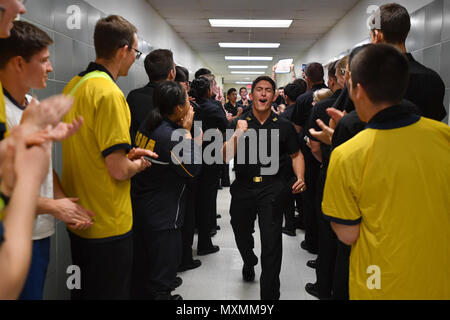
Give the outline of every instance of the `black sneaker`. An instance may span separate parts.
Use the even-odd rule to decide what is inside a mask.
[[[307,283],[305,287],[306,292],[311,295],[317,298],[319,298],[318,288],[317,287],[317,283],[313,284],[311,283]]]
[[[197,254],[198,256],[202,256],[212,254],[218,252],[220,250],[219,246],[214,245],[210,248],[204,249],[198,249]]]
[[[292,230],[286,228],[282,228],[282,233],[292,237],[295,237],[296,236],[296,232]]]
[[[255,278],[255,274],[254,267],[252,266],[248,266],[244,265],[242,270],[243,280],[246,282],[253,282]]]
[[[174,289],[174,290],[182,285],[183,281],[182,278],[177,276],[174,280],[171,285],[172,289]]]
[[[310,260],[305,264],[309,267],[313,269],[316,269],[317,267],[317,260]]]

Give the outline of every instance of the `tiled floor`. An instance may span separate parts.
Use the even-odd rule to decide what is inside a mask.
[[[220,251],[215,254],[199,257],[202,262],[202,267],[178,274],[183,280],[183,284],[173,294],[180,294],[186,300],[260,300],[259,287],[260,264],[255,268],[256,274],[256,280],[252,283],[244,283],[241,276],[242,260],[236,246],[232,229],[230,223],[229,207],[231,198],[228,187],[219,191],[217,202],[218,212],[223,218],[217,220],[221,228],[213,239],[213,243],[220,246]],[[283,236],[283,258],[280,278],[281,282],[281,300],[314,300],[316,299],[305,292],[304,288],[307,282],[315,282],[315,270],[306,267],[306,262],[317,257],[308,253],[300,248],[300,243],[304,238],[304,232],[297,229],[297,237]],[[255,253],[260,257],[260,248],[259,229],[256,221],[255,246]],[[196,252],[196,237],[194,243],[194,259]]]

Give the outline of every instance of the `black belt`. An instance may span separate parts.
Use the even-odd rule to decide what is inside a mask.
[[[252,177],[242,176],[237,177],[237,180],[241,182],[258,185],[262,185],[273,182],[274,181],[280,179],[280,176],[278,175],[273,175],[269,176],[256,176]]]

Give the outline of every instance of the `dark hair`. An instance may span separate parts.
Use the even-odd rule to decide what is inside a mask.
[[[205,75],[209,75],[213,73],[208,69],[204,68],[202,68],[198,70],[195,74],[195,78],[197,79],[202,76]]]
[[[244,89],[248,91],[247,88],[248,87],[241,87],[239,90],[239,95],[243,89],[244,91]]]
[[[406,56],[393,46],[389,45],[369,45],[360,50],[353,58],[350,67],[351,72],[352,84],[354,88],[359,84],[364,88],[367,93],[369,99],[374,103],[399,103],[405,95],[407,89],[409,78],[409,64]]]
[[[134,42],[134,35],[137,31],[136,27],[128,21],[122,17],[117,15],[111,15],[107,17],[99,20],[96,25],[94,35],[94,42],[97,58],[112,59],[119,48],[128,45],[130,51],[131,50]]]
[[[305,92],[307,90],[302,90],[303,88],[293,83],[289,84],[284,88],[284,94],[293,102],[295,102],[299,96]]]
[[[384,39],[387,43],[396,44],[400,44],[405,42],[410,31],[411,27],[411,21],[410,16],[406,8],[396,3],[389,3],[391,4],[386,4],[380,7],[381,25],[381,31],[384,35]]]
[[[304,94],[307,90],[307,84],[305,80],[303,79],[295,79],[297,80],[293,81],[293,84],[297,85],[301,90],[302,93],[300,94]]]
[[[370,44],[366,44],[361,46],[360,46],[353,49],[349,56],[348,61],[348,65],[350,66],[354,57],[361,51],[365,48],[369,46],[370,46]]]
[[[27,22],[21,21],[14,21],[10,37],[6,39],[0,39],[0,69],[5,68],[8,62],[14,57],[19,56],[23,58],[28,62],[30,61],[31,57],[47,47],[53,43],[53,40],[43,31],[37,27]]]
[[[203,77],[199,77],[201,78],[195,79],[193,80],[191,84],[190,91],[189,95],[195,98],[196,99],[206,98],[209,89],[210,90],[211,89],[210,82],[209,80]]]
[[[253,93],[255,88],[258,83],[262,81],[266,81],[270,83],[275,94],[276,86],[276,84],[272,78],[268,76],[260,76],[253,82],[251,92]]]
[[[176,74],[175,81],[178,82],[188,82],[189,80],[189,71],[185,68],[181,66],[176,66]]]
[[[153,96],[154,108],[152,108],[146,120],[146,128],[148,132],[152,131],[160,125],[163,119],[163,116],[169,116],[173,114],[177,106],[184,105],[186,101],[186,91],[179,83],[170,81],[165,81],[158,86],[154,91]]]
[[[230,88],[227,92],[227,97],[231,95],[233,92],[237,92],[236,88]]]
[[[169,50],[165,49],[159,49],[153,51],[146,56],[144,63],[145,69],[150,81],[153,82],[159,82],[167,80],[170,72],[174,67],[173,53]]]
[[[306,77],[311,81],[315,83],[322,82],[323,82],[324,75],[324,71],[323,66],[319,63],[315,62],[307,65],[305,72]]]
[[[328,77],[331,78],[335,79],[337,82],[336,71],[336,66],[339,61],[340,60],[338,60],[329,64],[328,69]]]

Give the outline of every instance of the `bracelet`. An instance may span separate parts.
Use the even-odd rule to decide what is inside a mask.
[[[10,200],[10,197],[6,196],[3,192],[0,191],[0,197],[1,197],[3,201],[5,206],[7,206]]]

